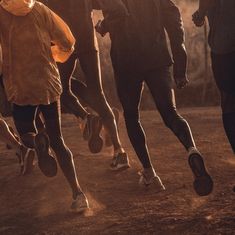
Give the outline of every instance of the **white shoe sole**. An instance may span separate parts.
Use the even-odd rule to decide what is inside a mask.
[[[130,165],[126,163],[127,164],[119,164],[115,167],[111,167],[109,168],[113,171],[124,170],[130,168]]]
[[[152,181],[147,183],[143,176],[141,176],[139,180],[139,185],[142,186],[146,187],[146,188],[148,187],[149,189],[149,187],[157,189],[158,192],[164,191],[166,190],[165,186],[164,186],[159,178],[160,177],[156,177],[156,179],[152,179]]]

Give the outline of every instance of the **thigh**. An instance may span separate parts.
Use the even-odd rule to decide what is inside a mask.
[[[50,140],[52,140],[55,138],[61,137],[62,136],[61,131],[61,116],[60,105],[59,101],[58,101],[48,105],[40,105],[39,107],[42,113],[43,117],[45,121],[46,128],[48,136],[49,136]]]
[[[36,133],[37,131],[35,125],[35,118],[37,107],[38,106],[21,106],[14,104],[13,105],[13,117],[16,128],[20,136],[21,136],[28,133]]]
[[[147,85],[154,100],[156,106],[159,111],[162,115],[166,114],[170,111],[175,111],[176,109],[176,105],[172,79],[169,67],[164,67],[157,70],[146,73],[146,77],[145,81]]]
[[[124,113],[135,114],[137,110],[138,111],[141,98],[143,89],[143,82],[137,74],[132,74],[134,75],[119,75],[115,77],[117,90],[118,96],[122,105],[124,112]]]

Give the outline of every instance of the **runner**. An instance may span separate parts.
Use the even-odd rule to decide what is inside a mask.
[[[204,23],[206,14],[208,17],[210,27],[209,40],[209,44],[211,48],[212,70],[213,70],[215,81],[220,92],[221,97],[221,101],[222,117],[224,129],[233,151],[235,154],[235,68],[235,0],[209,0],[205,1],[199,1],[200,5],[199,9],[193,15],[193,20],[196,26],[202,26]]]
[[[71,55],[75,41],[67,25],[54,13],[44,5],[34,0],[2,0],[0,6],[0,36],[3,54],[3,80],[8,100],[13,103],[13,117],[16,128],[22,140],[24,140],[24,136],[30,134],[35,136],[36,131],[34,123],[36,111],[39,108],[44,118],[47,134],[43,132],[36,134],[35,139],[35,149],[37,153],[39,167],[44,174],[49,177],[56,175],[57,169],[57,163],[50,153],[49,144],[55,153],[59,164],[72,190],[73,198],[71,209],[75,211],[82,211],[88,207],[88,202],[78,183],[76,172],[73,160],[73,155],[64,142],[61,131],[60,114],[60,104],[59,100],[62,92],[61,82],[55,60],[63,62]]]
[[[102,122],[109,133],[112,141],[114,150],[112,163],[111,164],[111,170],[118,170],[130,167],[128,157],[124,150],[120,141],[114,115],[105,97],[102,85],[100,66],[99,56],[96,36],[95,35],[91,16],[92,12],[92,4],[91,0],[66,0],[68,1],[60,0],[43,0],[43,2],[64,19],[68,24],[76,38],[75,51],[66,63],[58,65],[62,81],[63,88],[62,103],[73,113],[77,116],[79,116],[80,112],[77,106],[77,99],[71,91],[71,81],[73,86],[82,88],[78,92],[80,98],[86,102],[92,109],[98,113],[102,120]],[[78,59],[85,76],[86,82],[87,83],[83,84],[76,80],[71,80],[71,78],[77,61]],[[116,0],[99,0],[105,9],[112,12],[113,3],[116,6],[115,2],[119,2]],[[101,145],[94,145],[88,143],[90,148],[91,152],[96,153],[100,151],[102,147],[98,148]],[[115,12],[116,15],[122,15],[122,8],[118,8],[118,13]],[[92,132],[98,134],[98,132]]]
[[[129,137],[138,157],[144,168],[140,180],[141,183],[148,185],[154,182],[158,184],[159,189],[164,189],[162,182],[152,166],[144,132],[140,122],[139,108],[144,82],[147,85],[154,100],[156,107],[160,113],[165,124],[178,138],[188,152],[188,161],[195,178],[194,183],[194,188],[197,194],[201,196],[209,195],[213,188],[213,182],[206,170],[204,164],[203,159],[194,142],[189,125],[183,117],[178,114],[176,107],[171,73],[170,68],[173,62],[168,51],[166,39],[164,30],[166,30],[169,36],[174,63],[173,67],[174,73],[174,77],[176,84],[179,89],[185,87],[188,82],[186,74],[187,57],[184,44],[184,32],[180,12],[173,2],[169,0],[151,0],[147,1],[137,0],[122,0],[121,3],[125,4],[127,10],[129,15],[119,20],[113,22],[109,20],[109,13],[105,13],[105,18],[103,22],[98,22],[96,29],[102,35],[109,31],[111,40],[111,56],[116,79],[117,91],[124,110],[124,116]]]
[[[18,158],[20,166],[20,174],[25,175],[31,173],[32,170],[34,165],[34,151],[31,149],[26,147],[22,144],[21,144],[17,135],[15,134],[13,129],[5,122],[0,113],[0,140],[6,144],[8,148],[13,149],[16,153],[16,155]],[[0,86],[2,86],[2,53],[1,44],[0,47]],[[5,97],[5,91],[4,94],[1,94],[1,98]],[[0,87],[0,92],[2,92],[5,90]],[[2,99],[1,102],[5,102]]]
[[[10,147],[15,150],[16,154],[19,159],[20,169],[20,174],[25,175],[31,173],[34,165],[34,151],[31,149],[26,147],[22,144],[19,141],[10,130],[8,125],[7,124],[1,117],[1,114],[0,116],[0,140],[6,144]]]

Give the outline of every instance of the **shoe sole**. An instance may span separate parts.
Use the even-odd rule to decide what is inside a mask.
[[[74,213],[81,213],[85,211],[90,208],[89,205],[88,201],[87,200],[86,198],[86,203],[84,203],[81,207],[80,205],[77,209],[76,206],[74,209],[73,207],[74,203],[73,202],[70,208],[70,211]]]
[[[156,179],[152,179],[151,182],[147,183],[145,179],[144,180],[144,176],[141,176],[140,180],[139,178],[139,184],[140,186],[144,186],[146,188],[153,188],[157,190],[157,192],[165,191],[166,189],[164,185],[162,184],[164,183],[160,183],[161,180],[157,175]],[[138,174],[141,175],[141,173]]]
[[[49,140],[48,136],[43,133],[38,133],[35,137],[35,148],[38,158],[38,165],[43,174],[48,177],[54,177],[57,173],[57,165],[56,161],[49,153]]]
[[[102,127],[102,123],[99,117],[94,117],[92,118],[96,120],[93,120],[92,123],[93,125],[89,128],[91,128],[91,135],[88,141],[88,146],[91,153],[98,153],[102,150],[103,144],[103,140],[100,135],[100,134]]]
[[[24,159],[24,164],[22,172],[22,175],[26,175],[31,173],[33,171],[34,165],[34,161],[35,155],[33,150],[29,150],[28,154],[27,155],[25,161]]]
[[[84,207],[86,206],[82,207],[78,209],[74,209],[70,208],[70,211],[74,213],[82,213],[86,211],[86,210],[90,208],[88,207]]]
[[[189,162],[190,167],[194,175],[195,179],[193,183],[194,189],[199,196],[206,196],[210,194],[213,190],[213,181],[211,177],[208,173],[205,167],[205,165],[203,159],[199,154],[195,153],[194,153],[190,155],[188,160]]]
[[[118,164],[118,165],[114,167],[110,167],[111,170],[114,171],[118,171],[125,170],[131,167],[130,166],[129,164]]]

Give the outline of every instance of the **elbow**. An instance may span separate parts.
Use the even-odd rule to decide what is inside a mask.
[[[61,49],[66,52],[73,52],[74,50],[75,42],[75,38],[73,37],[70,38],[65,40],[61,43]]]

